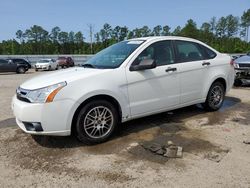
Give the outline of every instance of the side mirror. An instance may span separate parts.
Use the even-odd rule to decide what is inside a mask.
[[[130,67],[130,71],[138,71],[143,70],[156,68],[156,64],[154,60],[152,59],[145,59],[141,61],[139,65],[134,65]]]

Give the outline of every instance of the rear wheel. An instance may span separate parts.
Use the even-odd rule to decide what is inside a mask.
[[[242,86],[243,82],[242,84],[242,80],[238,79],[237,78],[234,82],[234,86],[237,87],[238,87]]]
[[[206,110],[210,111],[214,111],[218,110],[222,106],[225,96],[225,89],[224,85],[220,82],[216,82],[214,83],[213,83],[209,90],[205,103],[202,104],[202,105]]]
[[[82,142],[89,144],[93,144],[103,142],[109,139],[110,137],[115,131],[118,125],[118,113],[116,109],[113,104],[107,101],[103,100],[96,100],[98,101],[94,101],[90,102],[83,107],[78,115],[76,123],[76,130],[77,138]]]
[[[17,69],[17,73],[22,74],[24,74],[26,71],[27,70],[23,67],[18,67]]]

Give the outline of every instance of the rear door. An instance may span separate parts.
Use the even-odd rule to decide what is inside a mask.
[[[175,42],[175,46],[177,57],[177,63],[181,65],[178,68],[180,80],[180,89],[181,87],[180,102],[181,104],[190,103],[202,99],[203,95],[203,91],[205,87],[205,83],[207,78],[209,66],[210,66],[210,62],[205,60],[205,55],[199,44],[194,42],[188,41],[176,40]]]

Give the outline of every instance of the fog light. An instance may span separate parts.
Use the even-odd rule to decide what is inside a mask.
[[[24,125],[27,131],[31,131],[42,132],[43,130],[43,129],[40,122],[22,122]]]

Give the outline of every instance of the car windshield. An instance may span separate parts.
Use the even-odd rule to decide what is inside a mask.
[[[39,63],[49,63],[49,60],[41,60],[39,61],[37,62]]]
[[[133,40],[131,41],[126,41],[120,42],[109,47],[101,51],[94,56],[84,64],[83,65],[83,66],[91,68],[99,68],[103,69],[108,68],[116,68],[120,66],[132,52],[133,52],[145,41],[141,40]]]

